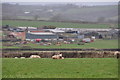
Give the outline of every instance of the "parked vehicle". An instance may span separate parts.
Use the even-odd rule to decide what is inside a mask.
[[[89,43],[91,42],[91,39],[89,38],[84,38],[82,41],[82,42]]]

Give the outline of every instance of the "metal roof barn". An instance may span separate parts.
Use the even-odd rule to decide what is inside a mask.
[[[64,33],[65,31],[58,29],[45,29],[45,30],[56,33]]]
[[[55,34],[51,33],[26,33],[26,39],[57,39],[59,37]]]

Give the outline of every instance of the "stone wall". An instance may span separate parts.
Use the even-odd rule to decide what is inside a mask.
[[[44,52],[40,51],[28,52],[29,51],[26,52],[22,51],[16,52],[18,51],[14,52],[16,51],[3,51],[2,56],[4,58],[9,58],[20,57],[24,57],[28,58],[32,55],[38,55],[42,57],[40,58],[51,58],[53,55],[61,53],[63,54],[63,57],[68,58],[114,58],[118,56],[114,54],[116,52],[114,51],[62,51],[56,52],[58,51],[54,52],[56,51],[42,51]]]

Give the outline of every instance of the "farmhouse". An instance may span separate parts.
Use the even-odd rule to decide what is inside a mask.
[[[8,35],[11,35],[17,38],[18,39],[25,40],[26,38],[25,32],[12,32]]]

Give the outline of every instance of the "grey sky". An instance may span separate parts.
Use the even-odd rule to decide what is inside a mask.
[[[0,0],[3,2],[119,2],[119,0],[83,0],[85,1],[81,0]]]

